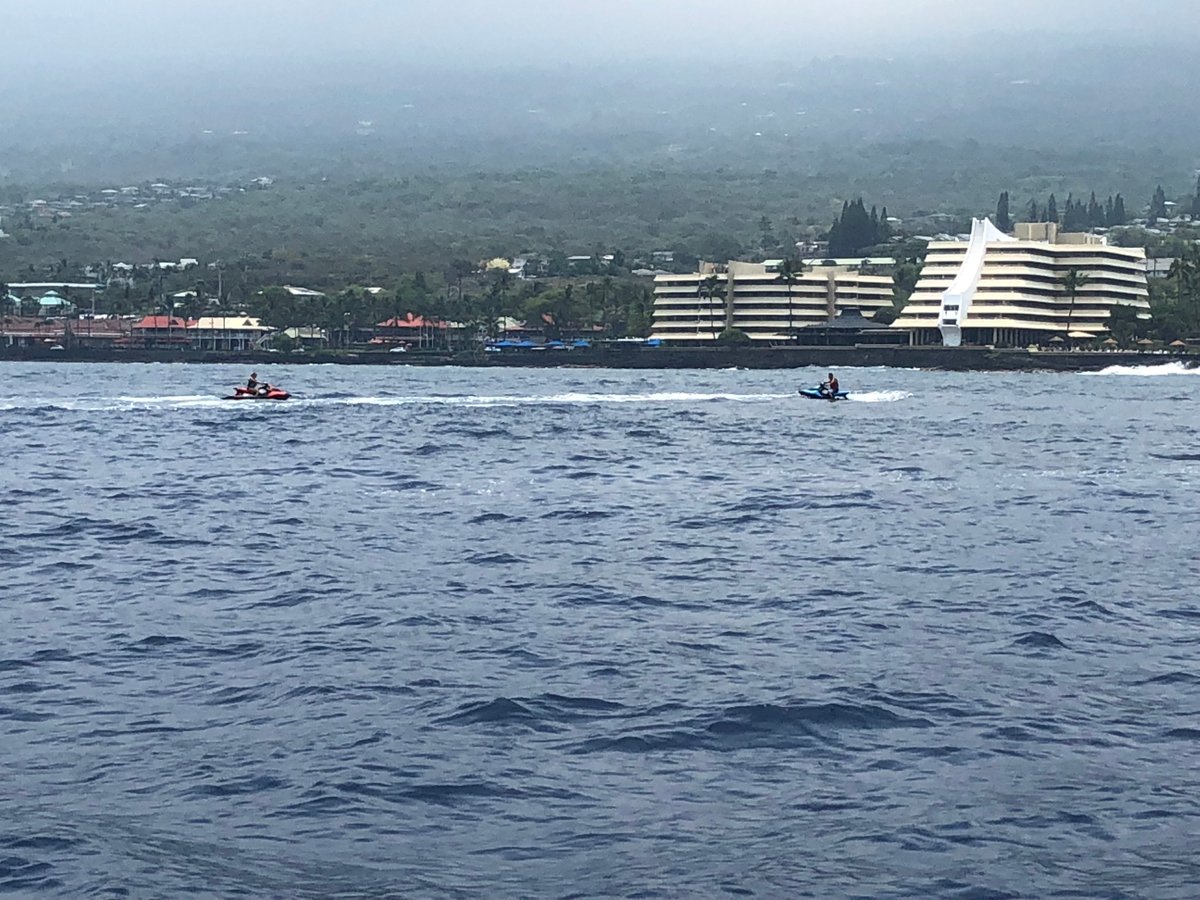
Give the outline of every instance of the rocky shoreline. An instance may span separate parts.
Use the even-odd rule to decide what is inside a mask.
[[[268,351],[231,353],[190,351],[0,348],[0,361],[36,361],[65,362],[290,365],[326,364],[355,365],[499,367],[585,367],[651,369],[782,369],[812,367],[887,367],[959,371],[1098,371],[1114,365],[1144,366],[1176,361],[1200,366],[1200,355],[1128,351],[1059,351],[1033,352],[1021,349],[918,347],[862,347],[694,348],[603,347],[565,351],[505,351],[501,353],[418,351],[401,354],[372,351],[328,351],[284,354]]]

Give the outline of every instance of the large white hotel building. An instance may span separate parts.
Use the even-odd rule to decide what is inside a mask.
[[[975,220],[969,241],[930,241],[921,274],[909,301],[891,327],[909,332],[909,343],[924,345],[985,344],[1007,346],[1086,341],[1107,334],[1109,312],[1118,305],[1132,307],[1140,318],[1150,318],[1144,249],[1110,246],[1102,235],[1060,232],[1054,223],[1019,223],[1014,237],[1000,232],[987,220]],[[843,311],[853,310],[868,318],[893,302],[894,284],[888,273],[892,259],[868,259],[825,266],[820,260],[812,260],[790,288],[778,275],[783,261],[702,263],[698,273],[656,276],[652,337],[677,344],[714,342],[725,328],[737,328],[756,341],[786,342],[809,326],[831,326]],[[1075,289],[1069,288],[1069,273],[1076,272]]]
[[[987,344],[1010,346],[1047,343],[1057,337],[1074,341],[1087,340],[1107,333],[1109,312],[1118,304],[1133,307],[1141,319],[1150,317],[1144,249],[1109,246],[1104,236],[1082,233],[1062,233],[1054,223],[1019,223],[1014,237],[999,232],[988,220],[975,220],[970,241],[931,241],[916,288],[892,327],[911,330],[913,344]],[[1072,270],[1079,275],[1073,297],[1067,281]]]
[[[725,264],[702,263],[697,274],[661,274],[656,277],[652,336],[667,342],[714,342],[725,328],[737,328],[754,340],[787,342],[790,335],[809,325],[830,325],[843,310],[855,310],[870,318],[877,309],[891,306],[894,288],[891,275],[863,273],[875,266],[891,266],[892,259],[865,260],[853,265],[810,265],[790,286],[778,277],[782,259],[758,263],[732,261]],[[701,290],[715,276],[717,292]]]

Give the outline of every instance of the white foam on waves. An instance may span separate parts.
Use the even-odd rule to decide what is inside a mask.
[[[913,393],[900,390],[888,390],[886,391],[849,392],[847,399],[857,402],[868,403],[885,403],[896,402],[912,398]]]
[[[1200,375],[1200,367],[1190,367],[1181,361],[1173,361],[1164,364],[1131,366],[1127,365],[1113,365],[1096,372],[1085,373],[1091,375],[1117,375],[1143,377],[1153,377],[1187,375]]]
[[[544,395],[437,395],[388,397],[384,396],[316,399],[307,402],[316,404],[345,405],[375,405],[382,406],[415,405],[503,406],[526,405],[568,405],[685,403],[718,401],[737,402],[765,402],[788,398],[790,394],[748,394],[680,392],[658,392],[629,394],[609,393],[567,393]]]

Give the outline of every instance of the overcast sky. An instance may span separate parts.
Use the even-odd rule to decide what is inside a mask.
[[[35,70],[102,62],[115,69],[172,59],[177,65],[218,64],[228,60],[285,60],[316,67],[323,59],[353,57],[470,66],[689,57],[736,62],[765,57],[808,57],[857,52],[907,55],[936,48],[939,44],[990,31],[1077,34],[1109,33],[1122,39],[1149,40],[1156,36],[1200,35],[1200,4],[1185,0],[1086,0],[854,0],[848,3],[804,0],[473,0],[102,0],[0,0],[0,30],[9,59],[28,50],[42,60]]]

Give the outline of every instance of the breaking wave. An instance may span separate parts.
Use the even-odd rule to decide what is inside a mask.
[[[1188,375],[1200,375],[1200,367],[1194,367],[1178,360],[1166,363],[1130,366],[1131,365],[1113,365],[1096,372],[1085,373],[1091,375],[1117,375],[1145,377]]]

